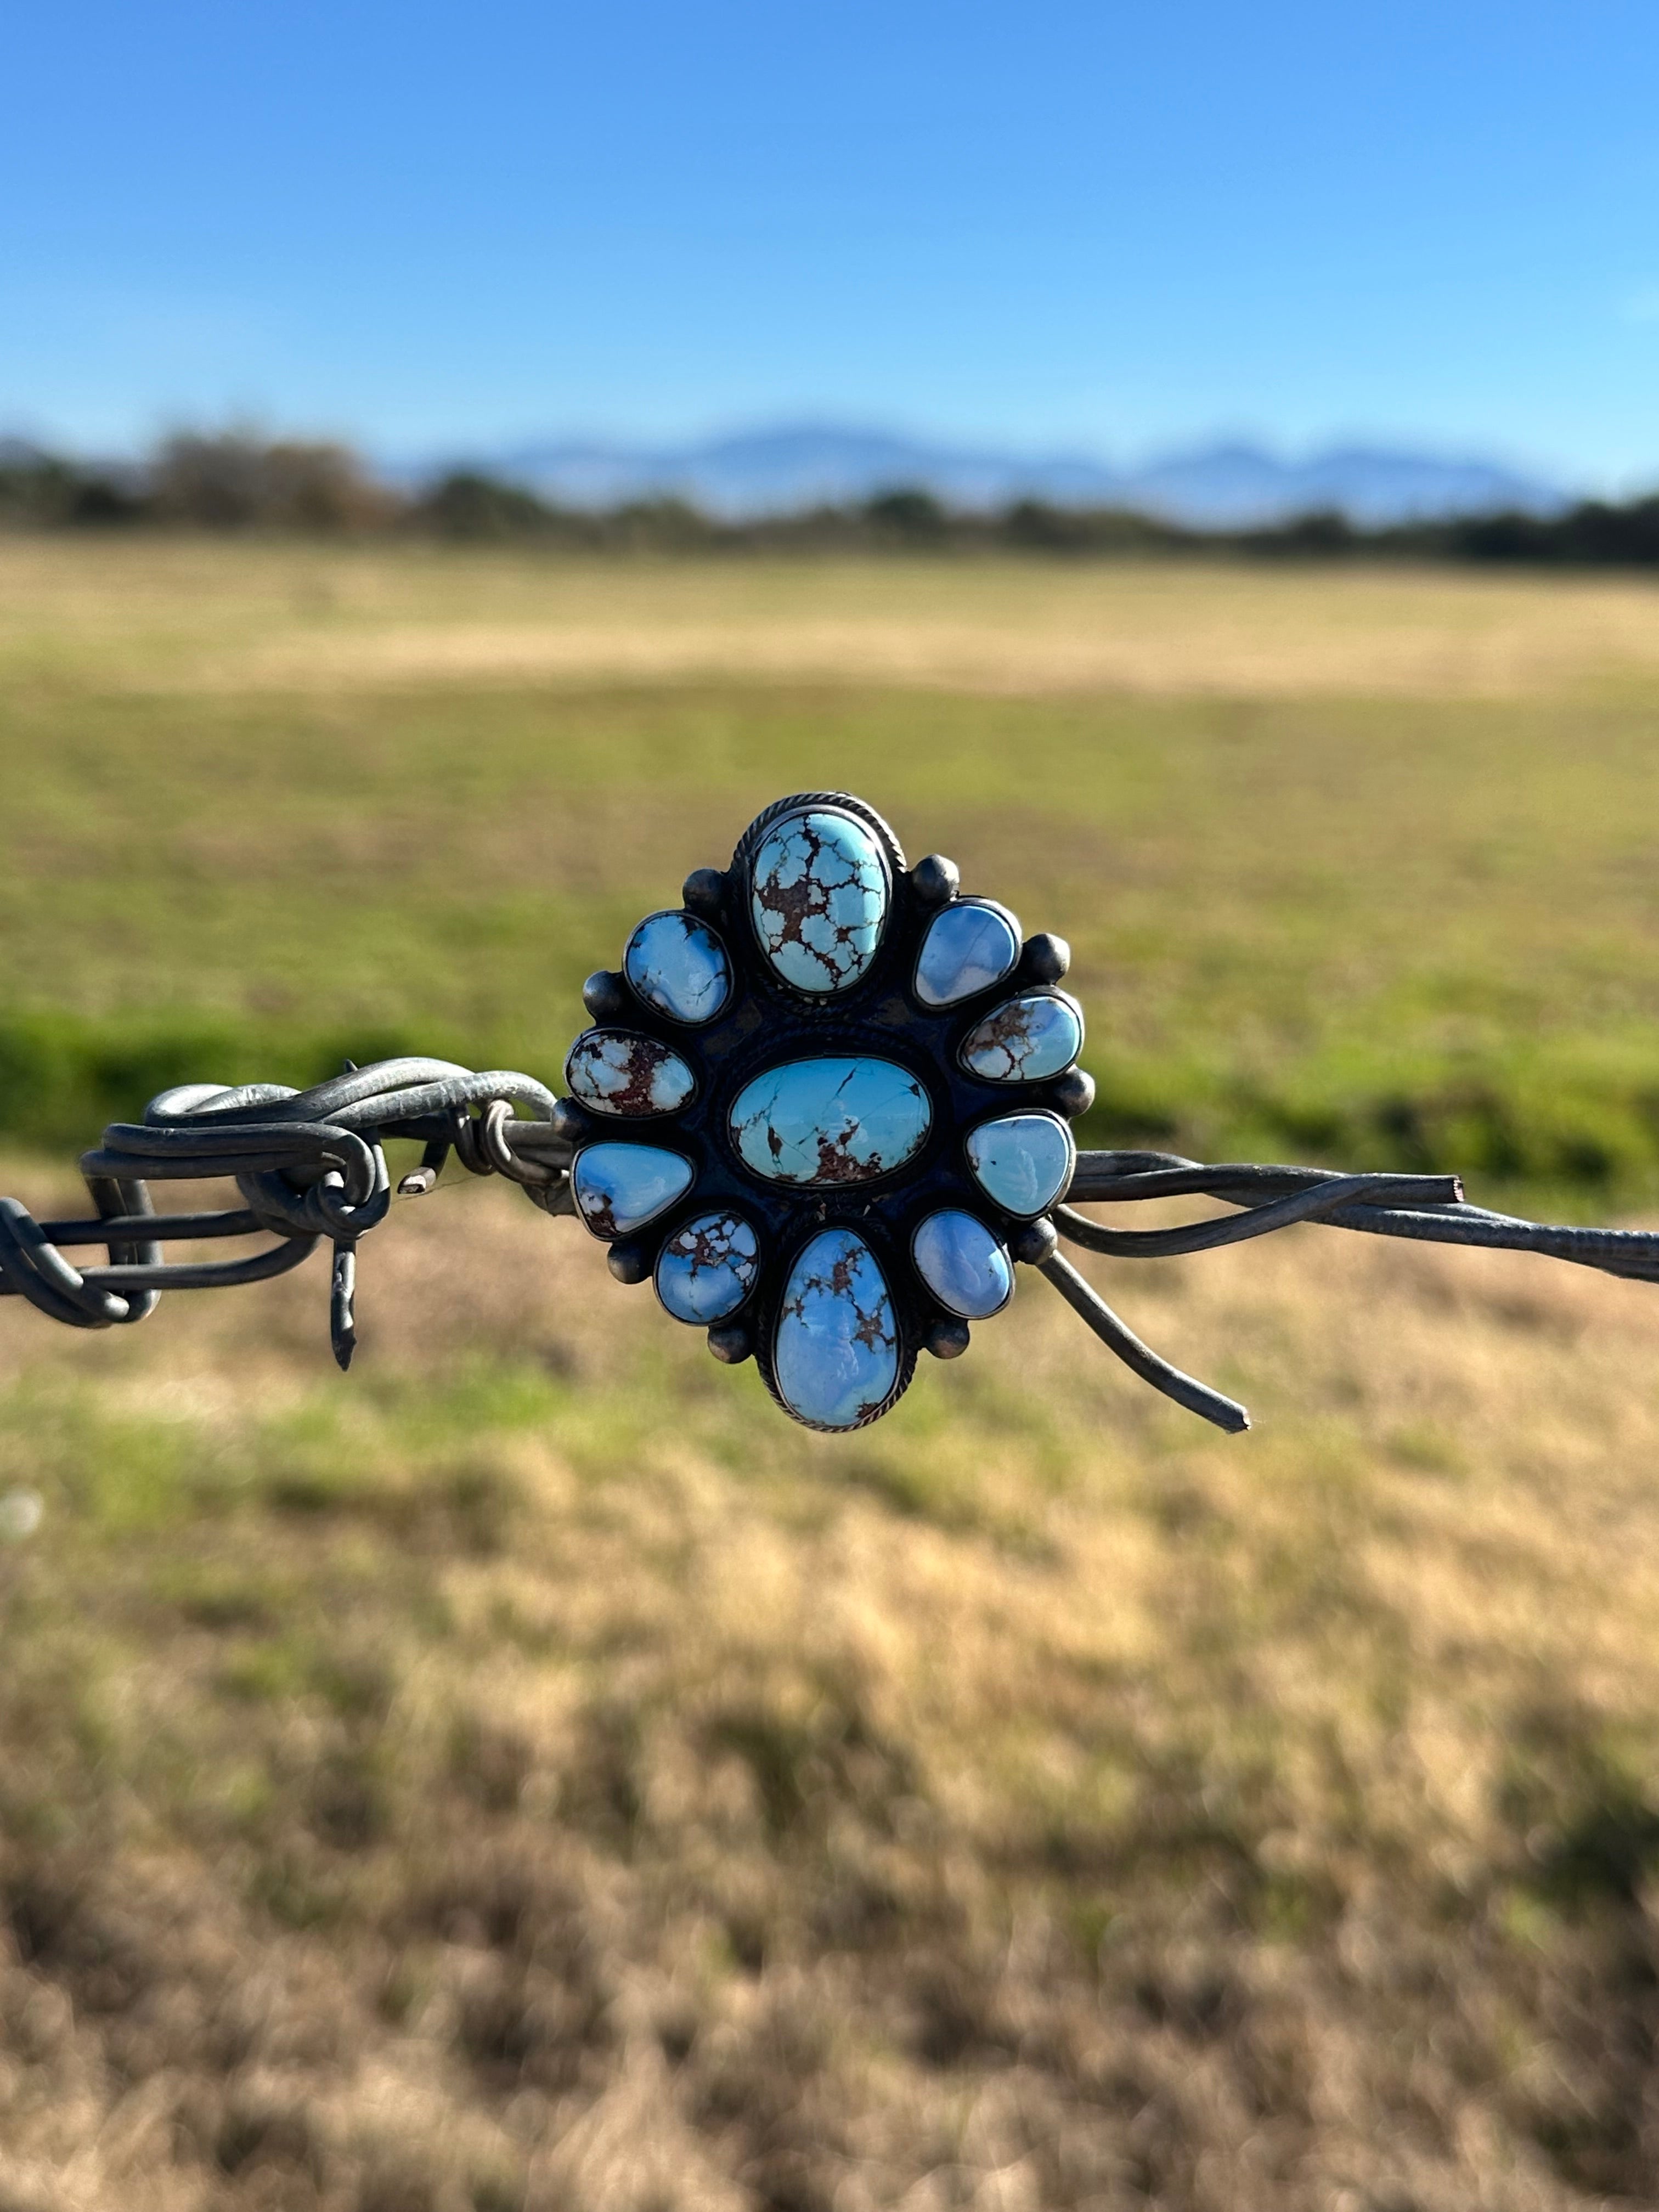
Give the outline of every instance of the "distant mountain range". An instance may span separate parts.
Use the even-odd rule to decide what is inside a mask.
[[[1200,527],[1247,527],[1318,509],[1340,508],[1355,524],[1370,526],[1511,508],[1547,514],[1569,503],[1560,488],[1484,460],[1362,447],[1341,447],[1291,461],[1247,443],[1220,443],[1170,453],[1137,466],[1116,467],[1082,454],[1035,456],[952,446],[824,423],[766,428],[676,447],[573,441],[533,443],[472,458],[471,465],[515,481],[559,503],[593,508],[651,495],[678,495],[712,513],[738,518],[857,501],[894,489],[926,489],[950,506],[983,510],[1029,496],[1066,506],[1118,506]]]

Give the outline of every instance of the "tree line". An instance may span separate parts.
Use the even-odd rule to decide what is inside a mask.
[[[680,498],[626,501],[601,511],[562,506],[482,471],[457,470],[409,492],[379,480],[353,451],[337,443],[194,432],[170,437],[143,464],[97,465],[15,444],[0,444],[0,529],[50,531],[161,528],[350,538],[401,534],[457,542],[533,544],[556,550],[678,553],[1018,552],[1065,559],[1215,553],[1316,561],[1384,557],[1581,567],[1659,567],[1659,494],[1620,503],[1585,500],[1548,517],[1516,511],[1364,528],[1334,510],[1304,514],[1273,525],[1242,529],[1195,529],[1119,507],[1069,507],[1027,497],[991,511],[953,509],[923,489],[896,489],[862,501],[744,520],[712,516]]]

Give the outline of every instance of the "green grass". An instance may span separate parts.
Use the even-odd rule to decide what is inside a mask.
[[[1659,1314],[1650,1288],[1506,1255],[1425,1249],[1311,1229],[1182,1262],[1089,1266],[1158,1348],[1250,1403],[1255,1431],[1224,1439],[1133,1381],[1037,1280],[867,1435],[813,1437],[607,1271],[597,1244],[503,1187],[455,1176],[364,1243],[353,1371],[328,1359],[323,1263],[224,1297],[168,1297],[144,1328],[84,1335],[0,1304],[0,2204],[8,2212],[845,2212],[884,2205],[1165,2206],[1172,2212],[1572,2212],[1659,2201],[1652,2077],[1659,1870]],[[1659,928],[1650,795],[1659,678],[1609,655],[1597,623],[1652,619],[1652,593],[1284,574],[611,569],[286,548],[0,548],[0,1126],[36,1145],[0,1177],[44,1215],[71,1204],[70,1146],[175,1077],[307,1077],[397,1046],[557,1073],[586,973],[782,790],[845,784],[1075,950],[1103,1138],[1158,1137],[1206,1153],[1453,1164],[1588,1211],[1659,1190]],[[1148,628],[1134,684],[1043,675]],[[1497,683],[1468,641],[1498,620],[1547,651]],[[638,670],[693,619],[720,667]],[[901,632],[926,665],[876,681]],[[559,655],[610,613],[575,674]]]
[[[341,1059],[413,1048],[556,1077],[589,969],[615,963],[633,919],[672,897],[686,868],[724,858],[748,816],[784,789],[826,785],[855,789],[884,808],[909,846],[950,850],[969,882],[1072,941],[1101,1099],[1086,1133],[1096,1142],[1157,1141],[1217,1157],[1296,1153],[1371,1165],[1454,1164],[1493,1178],[1645,1194],[1659,1178],[1659,887],[1650,796],[1659,694],[1516,701],[1042,699],[751,684],[246,697],[25,687],[0,700],[6,779],[0,866],[0,1129],[36,1143],[85,1139],[170,1079],[316,1079]]]

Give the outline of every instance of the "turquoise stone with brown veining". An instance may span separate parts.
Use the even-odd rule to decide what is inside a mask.
[[[667,1046],[640,1034],[619,1030],[596,1028],[580,1035],[568,1055],[564,1076],[571,1096],[596,1112],[623,1116],[642,1116],[675,1112],[690,1102],[695,1089],[695,1078],[684,1060]]]
[[[833,994],[848,988],[864,975],[878,950],[891,899],[886,857],[873,831],[851,815],[825,807],[786,815],[766,833],[750,862],[749,890],[752,923],[761,948],[778,975],[796,989],[814,994]]]
[[[697,1215],[665,1241],[656,1264],[655,1285],[659,1299],[672,1316],[688,1323],[709,1324],[726,1317],[744,1302],[754,1286],[759,1270],[759,1246],[754,1229],[740,1214],[724,1209]]]
[[[926,1140],[933,1119],[931,1100],[920,1079],[893,1063],[873,1057],[823,1057],[786,1062],[754,1079],[742,1089],[729,1111],[730,1131],[739,1157],[750,1171],[769,1182],[814,1188],[871,1182],[894,1172],[910,1160]]]
[[[1038,990],[1021,994],[998,1006],[978,1024],[961,1045],[960,1058],[964,1069],[984,1080],[1000,1083],[1030,1083],[1054,1077],[1071,1066],[1083,1047],[1084,1028],[1080,1007],[1066,994]]]
[[[628,1142],[599,1141],[577,1152],[571,1167],[571,1188],[578,1212],[586,1225],[597,1236],[609,1241],[627,1236],[659,1216],[686,1192],[694,1178],[691,1163],[681,1155],[656,1146]]]
[[[888,1285],[871,1249],[854,1231],[836,1227],[815,1236],[795,1260],[786,1284],[772,1346],[773,1380],[789,1410],[808,1425],[834,1431],[857,1428],[882,1413],[898,1379],[900,1352],[897,1324]]]

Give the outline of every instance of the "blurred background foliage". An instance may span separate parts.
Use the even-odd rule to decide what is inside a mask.
[[[1128,508],[1062,506],[1026,497],[988,512],[951,508],[927,489],[896,486],[862,501],[745,520],[709,515],[681,498],[657,497],[592,509],[558,506],[520,484],[474,469],[456,470],[411,490],[385,483],[349,448],[337,442],[266,438],[252,430],[176,433],[138,464],[91,464],[14,441],[0,441],[0,529],[143,527],[353,535],[403,532],[458,541],[529,544],[590,551],[823,553],[907,551],[1012,553],[1088,558],[1218,554],[1317,561],[1362,557],[1593,568],[1659,565],[1659,495],[1582,500],[1552,515],[1516,510],[1365,527],[1336,509],[1310,512],[1271,524],[1235,530],[1188,527]]]

